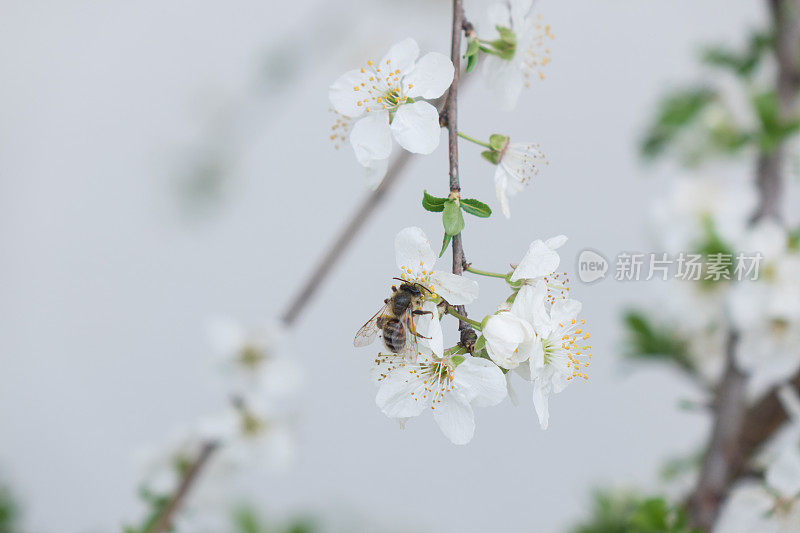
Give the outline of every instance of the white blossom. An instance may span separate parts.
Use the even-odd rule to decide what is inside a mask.
[[[450,272],[434,270],[437,257],[422,229],[415,227],[409,227],[400,231],[395,238],[395,249],[397,266],[401,271],[400,278],[407,281],[416,282],[426,287],[433,293],[443,298],[451,304],[456,305],[468,304],[474,301],[478,295],[478,284],[474,281]]]
[[[542,428],[547,429],[549,422],[549,395],[561,392],[574,379],[581,378],[588,379],[585,369],[589,364],[591,346],[586,343],[591,336],[585,329],[585,320],[576,318],[582,307],[581,302],[571,299],[558,299],[546,310],[547,287],[544,281],[540,279],[535,286],[525,285],[520,289],[516,299],[525,302],[522,306],[523,312],[528,315],[536,334],[533,350],[529,360],[530,378],[533,382],[533,401]]]
[[[739,340],[735,351],[737,365],[752,375],[750,390],[752,395],[756,395],[764,390],[793,376],[800,368],[800,356],[797,352],[797,347],[800,343],[800,254],[788,248],[788,236],[783,228],[773,221],[762,221],[749,230],[738,246],[744,251],[761,253],[763,257],[758,280],[745,279],[734,284],[729,294],[729,305],[732,322],[739,332]]]
[[[230,393],[258,393],[273,399],[285,398],[297,391],[302,382],[302,373],[300,367],[284,353],[283,345],[286,332],[284,327],[276,321],[271,322],[265,321],[256,327],[248,329],[237,322],[226,318],[216,318],[209,323],[209,336],[216,357],[220,362],[223,370],[230,378]]]
[[[528,87],[534,75],[544,78],[541,68],[549,62],[549,51],[546,46],[546,41],[553,38],[549,26],[541,24],[538,17],[531,15],[533,0],[512,0],[493,4],[488,9],[489,26],[493,29],[498,26],[510,29],[516,36],[515,54],[509,59],[504,59],[495,55],[487,55],[483,60],[482,75],[488,87],[493,93],[500,109],[511,110],[515,108],[523,87]]]
[[[800,494],[800,451],[796,442],[783,450],[766,471],[764,484],[751,481],[741,483],[734,488],[723,508],[717,525],[714,529],[715,533],[793,533],[800,530],[800,504],[797,499]]]
[[[508,197],[512,196],[521,191],[530,181],[532,177],[538,174],[540,164],[546,162],[545,157],[538,145],[527,143],[509,143],[500,154],[500,159],[495,171],[494,177],[496,194],[505,218],[510,218],[510,211]]]
[[[439,143],[441,135],[438,112],[434,106],[423,100],[437,98],[445,92],[453,80],[454,68],[449,58],[439,53],[431,52],[418,59],[419,47],[414,39],[409,38],[394,45],[378,63],[369,61],[365,67],[346,72],[329,87],[329,99],[335,110],[343,116],[356,119],[349,133],[349,139],[359,163],[367,168],[372,186],[378,184],[386,171],[386,162],[392,150],[392,137],[405,149],[414,153],[428,154],[434,151]]]
[[[476,427],[472,406],[492,406],[502,401],[507,395],[506,380],[501,370],[489,360],[467,355],[437,357],[428,350],[422,348],[415,362],[406,361],[394,354],[379,355],[376,361],[379,388],[376,398],[376,405],[389,417],[403,420],[420,415],[425,409],[430,409],[435,420],[446,437],[456,444],[467,444],[472,438]]]
[[[669,252],[693,252],[707,237],[710,229],[726,243],[738,242],[746,230],[750,216],[758,202],[758,195],[754,185],[750,180],[727,176],[723,178],[712,176],[679,177],[673,181],[663,198],[656,202],[653,208],[653,219],[663,244]]]
[[[513,282],[525,279],[532,283],[547,276],[552,275],[558,267],[560,263],[560,258],[556,250],[566,243],[567,237],[563,235],[558,235],[545,241],[539,240],[532,242],[523,258],[514,270],[510,280]]]

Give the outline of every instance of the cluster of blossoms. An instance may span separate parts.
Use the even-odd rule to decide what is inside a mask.
[[[468,321],[480,334],[472,347],[461,343],[449,348],[444,347],[441,317],[448,313],[463,319],[453,307],[474,302],[478,295],[478,285],[475,281],[434,269],[436,255],[421,228],[411,227],[402,230],[395,239],[396,260],[404,283],[425,287],[423,302],[419,305],[420,313],[410,318],[408,335],[419,334],[418,341],[407,340],[408,350],[392,351],[389,343],[376,357],[373,371],[379,388],[375,402],[387,416],[404,421],[430,409],[441,430],[455,444],[465,444],[472,439],[475,425],[472,406],[491,406],[500,403],[508,394],[508,372],[513,370],[533,384],[533,401],[542,427],[547,428],[549,416],[549,396],[562,391],[572,380],[588,378],[585,372],[591,355],[584,320],[577,318],[582,304],[565,296],[569,290],[555,272],[560,262],[557,250],[567,239],[563,236],[534,241],[518,265],[505,275],[468,268],[473,273],[504,279],[512,293],[494,312],[481,321]]]
[[[368,184],[377,188],[387,171],[394,140],[404,149],[416,154],[430,154],[439,146],[441,135],[439,111],[428,101],[444,96],[454,77],[454,68],[450,59],[435,51],[421,56],[416,40],[408,38],[392,46],[386,55],[378,61],[367,61],[364,66],[344,73],[329,87],[329,99],[336,116],[330,136],[335,145],[349,140],[358,163],[365,168]],[[471,30],[465,56],[468,60],[468,69],[483,54],[483,76],[502,109],[510,110],[516,106],[522,88],[530,84],[531,77],[544,78],[541,69],[550,61],[546,42],[553,37],[549,27],[543,24],[532,12],[532,0],[512,0],[491,6],[488,13],[491,27],[486,33],[497,32],[497,38],[481,39]],[[494,176],[497,197],[505,217],[511,216],[507,198],[522,190],[547,162],[537,143],[511,142],[508,136],[495,134],[488,143],[459,133],[462,138],[486,148],[482,154],[487,161],[497,166]]]
[[[229,517],[220,515],[221,506],[217,505],[229,492],[225,487],[232,474],[243,467],[259,467],[272,472],[282,471],[294,461],[295,440],[289,403],[302,382],[302,372],[294,361],[282,354],[282,342],[285,332],[280,324],[270,322],[249,330],[229,319],[217,319],[210,324],[209,334],[214,354],[214,364],[224,376],[224,393],[229,399],[227,407],[213,415],[202,418],[194,426],[177,431],[163,446],[142,452],[140,460],[142,473],[141,490],[151,500],[174,494],[184,476],[207,447],[213,446],[214,454],[204,467],[204,483],[199,484],[177,519],[176,530],[193,531],[198,523],[208,524],[219,520],[222,528]]]
[[[793,388],[783,385],[779,391],[779,397],[790,416],[789,428],[784,434],[784,438],[778,440],[770,446],[761,462],[764,463],[764,480],[749,479],[738,483],[729,495],[715,529],[715,533],[786,533],[797,531],[800,526],[800,399]]]
[[[759,196],[752,181],[703,177],[676,179],[664,200],[657,204],[655,212],[664,246],[670,250],[689,250],[707,254],[744,252],[763,256],[758,279],[719,279],[715,281],[678,283],[678,308],[675,313],[679,328],[689,341],[688,355],[709,381],[718,379],[726,347],[726,332],[732,328],[737,331],[738,337],[734,352],[738,366],[749,375],[750,396],[754,399],[770,388],[790,378],[800,370],[800,355],[796,349],[800,340],[800,248],[794,233],[772,218],[764,218],[752,223],[752,216]]]

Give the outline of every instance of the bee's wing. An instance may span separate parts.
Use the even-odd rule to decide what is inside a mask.
[[[365,346],[370,344],[374,341],[379,330],[378,324],[377,323],[379,318],[384,312],[387,306],[385,305],[374,314],[357,332],[354,338],[353,344],[357,347]]]
[[[401,354],[411,357],[413,360],[418,354],[418,346],[416,325],[414,321],[414,316],[409,308],[400,318],[400,322],[404,328],[406,333],[405,337],[406,341]]]

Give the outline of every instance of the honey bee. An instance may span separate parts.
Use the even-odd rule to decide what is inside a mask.
[[[392,295],[384,301],[384,306],[368,321],[357,332],[354,339],[354,346],[359,347],[371,344],[380,330],[385,347],[391,352],[398,354],[416,354],[416,338],[427,338],[417,332],[414,321],[414,317],[433,313],[421,310],[425,298],[424,291],[431,292],[428,288],[418,283],[395,278],[402,282],[399,287],[392,286]]]

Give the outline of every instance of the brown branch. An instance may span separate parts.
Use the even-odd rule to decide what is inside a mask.
[[[461,40],[465,22],[462,4],[462,0],[453,0],[451,40],[451,58],[454,68],[454,78],[448,93],[444,109],[448,131],[449,151],[449,182],[450,196],[458,198],[461,190],[459,174],[457,111],[458,86],[461,68]],[[451,243],[453,256],[452,265],[452,273],[462,275],[466,261],[463,246],[461,233],[453,235]],[[474,344],[474,331],[468,323],[460,320],[459,325],[462,346],[468,347]],[[467,313],[463,305],[455,306],[458,313],[466,317]]]
[[[698,483],[689,500],[690,519],[693,525],[707,531],[711,530],[718,514],[720,506],[730,486],[746,469],[747,461],[766,439],[773,434],[786,418],[775,390],[748,411],[745,396],[746,376],[736,367],[734,355],[738,336],[736,331],[731,331],[726,349],[726,368],[716,396],[714,408],[714,422],[711,437],[703,462]],[[791,118],[795,111],[800,83],[800,0],[768,0],[775,32],[774,51],[778,66],[776,90],[779,106],[779,119],[785,121]],[[756,182],[759,193],[759,202],[751,221],[752,225],[765,218],[782,219],[780,209],[783,187],[782,165],[784,148],[780,145],[771,151],[763,151],[759,155],[756,170]],[[800,375],[792,381],[795,386],[800,385]]]
[[[147,529],[147,533],[165,533],[171,529],[173,519],[176,513],[181,507],[204,466],[218,447],[217,441],[208,441],[203,444],[200,452],[197,458],[191,465],[182,479],[179,486],[167,504],[157,520]]]
[[[395,158],[382,182],[377,188],[366,195],[320,259],[314,269],[294,297],[290,301],[286,310],[280,318],[287,327],[293,325],[299,315],[306,307],[320,286],[370,217],[387,194],[400,178],[411,157],[410,152],[402,151]]]

